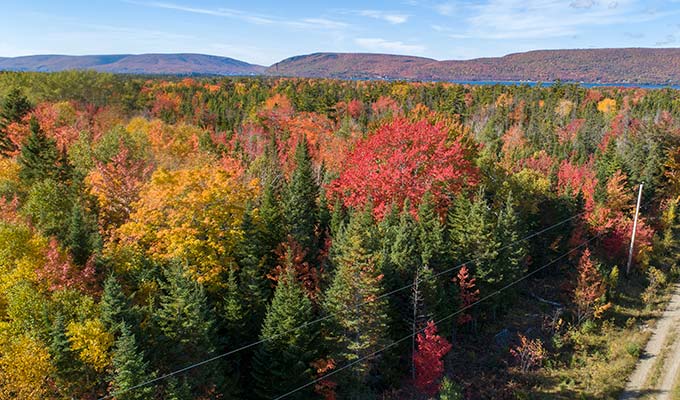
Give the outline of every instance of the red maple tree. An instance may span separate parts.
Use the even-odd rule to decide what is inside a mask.
[[[401,207],[406,199],[410,200],[413,213],[417,208],[423,195],[429,191],[439,207],[445,207],[448,199],[460,190],[463,186],[476,183],[477,170],[470,161],[465,147],[459,138],[451,139],[448,131],[442,123],[432,124],[427,121],[410,122],[405,119],[399,118],[380,128],[370,136],[358,142],[354,150],[345,161],[346,168],[342,171],[340,177],[331,183],[329,190],[329,197],[339,196],[346,207],[361,208],[369,201],[373,203],[375,216],[381,219],[391,206]]]
[[[458,283],[459,289],[459,294],[462,308],[464,309],[477,301],[478,301],[480,291],[476,287],[476,278],[470,276],[467,266],[463,266],[459,271],[456,278],[455,276],[452,280]],[[461,313],[458,318],[458,323],[462,325],[472,321],[472,316],[466,313]]]
[[[414,384],[420,391],[429,396],[433,396],[437,393],[439,386],[439,381],[443,374],[444,368],[443,357],[451,350],[452,346],[447,340],[437,334],[437,327],[433,321],[429,321],[423,333],[419,333],[416,337],[418,348],[413,356],[416,372],[416,378]]]

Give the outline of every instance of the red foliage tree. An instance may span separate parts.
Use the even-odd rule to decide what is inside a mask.
[[[443,374],[444,368],[443,357],[451,350],[452,346],[447,340],[437,334],[437,328],[433,321],[429,321],[423,333],[417,335],[417,339],[418,348],[416,352],[413,356],[416,372],[416,379],[414,384],[420,391],[429,396],[433,396],[437,393],[439,386],[439,381]]]
[[[591,259],[591,252],[587,247],[582,254],[577,267],[577,283],[572,295],[572,299],[574,304],[574,312],[577,324],[581,323],[592,317],[599,318],[602,312],[609,308],[609,304],[603,304],[601,300],[606,290],[606,287],[601,275],[595,266]]]
[[[277,252],[279,260],[278,264],[267,276],[271,281],[278,282],[279,277],[283,275],[287,268],[291,267],[295,270],[297,279],[302,285],[307,295],[315,303],[320,292],[320,283],[321,273],[320,269],[309,265],[305,260],[306,252],[296,241],[289,236],[287,241],[283,243]]]
[[[107,163],[98,162],[95,168],[88,176],[86,180],[91,192],[98,200],[100,208],[100,222],[102,231],[107,232],[109,228],[118,226],[127,220],[133,203],[138,200],[141,187],[148,179],[153,169],[152,165],[142,160],[134,160],[128,149],[121,143],[117,154]]]
[[[365,139],[359,141],[345,162],[346,167],[338,179],[331,183],[329,190],[329,197],[339,196],[347,207],[361,208],[368,202],[372,200],[376,217],[381,218],[392,204],[400,209],[406,199],[410,200],[413,213],[417,208],[423,195],[429,190],[438,206],[445,207],[450,196],[460,191],[463,186],[476,183],[477,170],[470,161],[465,148],[460,139],[450,139],[448,130],[440,123],[434,125],[424,121],[412,123],[404,119],[396,119]]]
[[[68,288],[80,290],[84,292],[91,292],[95,281],[95,274],[94,261],[91,257],[81,269],[74,264],[69,256],[61,252],[56,239],[51,237],[45,255],[45,262],[41,267],[36,270],[36,275],[42,280],[48,283],[48,290],[53,291],[60,290]]]
[[[565,195],[576,196],[581,193],[585,201],[585,207],[587,211],[592,211],[595,205],[595,190],[598,181],[595,172],[592,167],[593,162],[591,158],[589,162],[583,165],[577,165],[565,160],[560,164],[558,172],[558,191],[560,195]]]
[[[458,273],[452,280],[458,284],[460,300],[462,308],[466,308],[478,300],[480,291],[476,287],[476,278],[470,276],[467,266],[463,266]],[[472,320],[472,317],[466,313],[461,313],[458,318],[458,323],[462,325]]]
[[[322,379],[315,384],[315,392],[321,396],[325,400],[336,400],[337,396],[335,391],[337,386],[337,382],[327,379]],[[332,371],[336,366],[333,359],[320,359],[313,362],[312,366],[316,371],[316,375],[322,376]]]

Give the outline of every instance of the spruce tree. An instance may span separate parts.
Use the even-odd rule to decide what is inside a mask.
[[[113,351],[112,361],[113,371],[111,379],[111,387],[110,392],[116,399],[123,400],[142,400],[152,397],[153,390],[153,386],[148,385],[132,389],[134,387],[148,380],[153,377],[148,370],[148,363],[144,361],[143,353],[138,348],[134,335],[130,330],[127,323],[123,322],[120,327],[120,336],[116,339]]]
[[[84,208],[77,202],[72,208],[65,243],[69,249],[75,263],[82,266],[86,263],[93,251],[93,237],[95,233],[86,217]]]
[[[30,134],[23,146],[22,145],[21,153],[18,159],[20,167],[19,176],[21,180],[29,184],[49,178],[57,179],[57,161],[59,157],[56,144],[54,140],[47,137],[45,133],[39,126],[37,119],[33,118],[30,121]]]
[[[498,288],[500,280],[495,268],[498,255],[499,241],[495,234],[495,223],[492,218],[492,211],[483,196],[481,189],[472,200],[464,196],[458,196],[449,214],[448,220],[450,233],[450,242],[452,258],[455,265],[468,262],[468,266],[473,272],[483,296]]]
[[[309,153],[308,144],[305,137],[301,137],[296,147],[294,160],[296,165],[289,182],[287,191],[284,201],[284,213],[288,234],[307,251],[307,261],[313,263],[318,252],[318,245],[316,233],[318,215],[317,198],[320,191],[314,175],[311,157]]]
[[[122,288],[115,276],[112,274],[105,279],[100,305],[100,319],[108,331],[113,334],[118,334],[123,323],[131,324],[136,322],[131,307],[131,303],[124,293]]]
[[[215,327],[216,323],[203,286],[191,278],[186,274],[185,269],[179,262],[174,262],[164,269],[165,282],[161,282],[163,291],[159,299],[159,307],[154,315],[156,323],[161,335],[158,352],[162,352],[163,364],[166,368],[173,365],[186,365],[206,359],[216,351]],[[192,392],[209,384],[221,387],[224,383],[221,379],[228,378],[218,371],[223,368],[219,362],[216,367],[209,369],[195,369],[187,373],[190,377],[189,381],[192,387]]]
[[[499,288],[519,278],[526,272],[523,264],[527,251],[526,241],[517,243],[522,237],[521,222],[514,206],[514,201],[512,193],[509,193],[502,207],[498,212],[498,217],[496,229],[496,236],[500,243],[500,247],[497,259],[498,288]]]
[[[329,327],[327,340],[333,349],[334,359],[339,362],[350,362],[361,357],[367,357],[386,343],[387,315],[387,307],[384,299],[377,299],[383,292],[381,280],[382,276],[380,269],[380,245],[371,212],[373,206],[369,205],[365,211],[355,213],[351,216],[349,224],[332,246],[338,247],[333,261],[335,265],[335,274],[329,288],[326,292],[323,306],[327,313],[333,316]],[[344,380],[339,391],[355,395],[366,390],[365,384],[375,359],[369,358],[348,368],[348,372],[343,374]]]
[[[313,379],[313,370],[310,363],[315,359],[315,348],[316,327],[308,326],[292,330],[312,320],[313,310],[311,301],[305,293],[301,284],[297,281],[295,270],[289,262],[276,288],[273,300],[267,311],[260,336],[261,340],[266,340],[256,352],[253,364],[253,379],[255,383],[254,391],[258,398],[265,399],[274,398],[300,386]],[[313,396],[313,387],[308,387],[290,396],[295,399],[306,399]]]
[[[28,100],[18,88],[13,88],[0,103],[0,155],[4,155],[17,149],[16,146],[10,139],[7,130],[8,125],[12,123],[20,122],[25,115],[31,110],[32,106]]]
[[[421,265],[430,267],[433,271],[438,272],[445,269],[448,265],[445,238],[445,225],[439,215],[435,207],[431,193],[427,192],[424,196],[418,209],[417,233],[418,237],[418,246],[420,251],[421,261]]]
[[[78,389],[75,383],[78,379],[78,375],[82,372],[82,364],[78,357],[77,353],[72,349],[66,333],[66,327],[65,320],[62,314],[58,313],[52,325],[50,332],[49,350],[52,364],[55,372],[54,380],[58,391],[64,398],[74,396]]]
[[[269,283],[266,278],[269,269],[266,264],[269,250],[266,241],[266,234],[261,223],[255,220],[255,211],[250,203],[246,206],[241,227],[244,235],[238,249],[238,260],[239,268],[238,279],[241,293],[237,298],[238,302],[243,303],[244,307],[242,318],[245,322],[246,335],[255,336],[261,324],[270,295]]]

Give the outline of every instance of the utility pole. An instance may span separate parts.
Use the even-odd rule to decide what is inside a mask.
[[[626,272],[626,274],[629,275],[632,261],[636,231],[638,217],[641,200],[643,184],[641,183],[639,187],[636,209],[633,226],[629,251]]]

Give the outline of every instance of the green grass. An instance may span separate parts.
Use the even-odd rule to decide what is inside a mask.
[[[662,312],[670,297],[670,290],[662,295],[651,305],[645,305],[640,299],[640,295],[644,289],[642,280],[633,278],[630,282],[624,280],[620,283],[619,292],[614,300],[612,308],[599,323],[579,328],[571,327],[563,336],[564,348],[558,351],[551,364],[536,374],[537,384],[530,390],[531,395],[526,398],[539,399],[617,399],[624,387],[627,379],[634,369],[641,352],[652,333],[652,328],[656,319]],[[662,363],[655,374],[657,380],[661,371]]]

